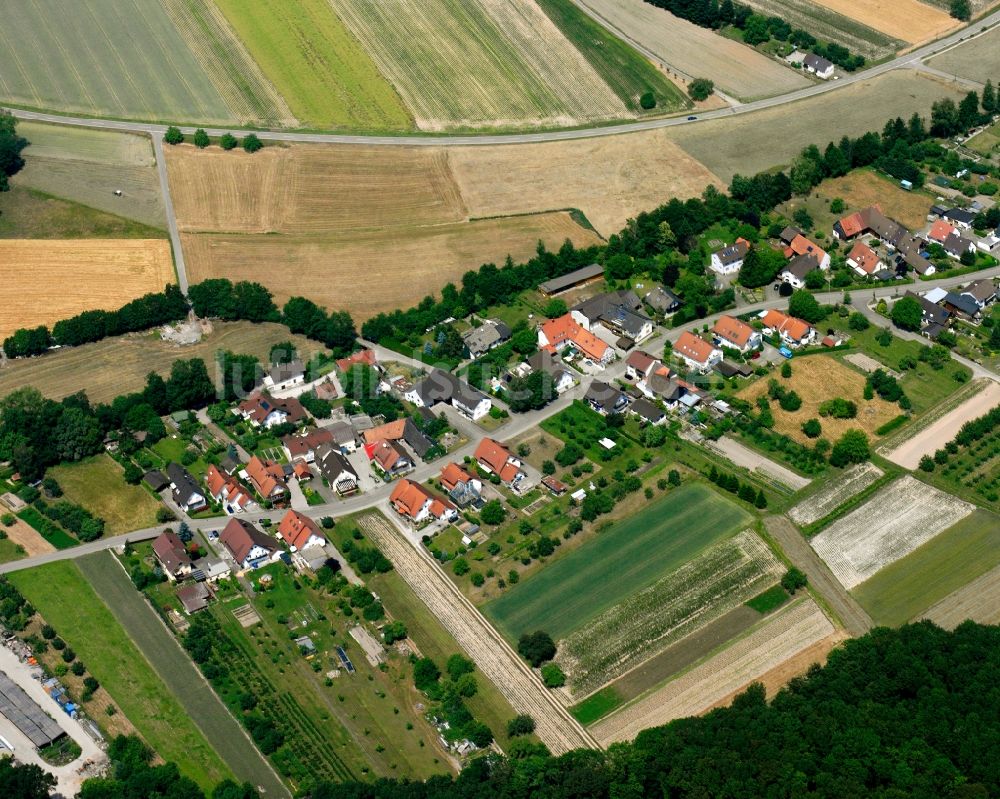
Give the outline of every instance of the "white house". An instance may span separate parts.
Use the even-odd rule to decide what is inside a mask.
[[[413,386],[403,397],[418,407],[431,407],[440,402],[449,403],[464,415],[475,421],[487,416],[493,405],[489,398],[452,374],[436,368],[430,375]]]
[[[803,68],[808,72],[824,80],[830,79],[834,74],[834,64],[827,59],[809,52],[803,59]]]
[[[305,384],[305,369],[301,360],[296,359],[291,362],[273,365],[263,381],[266,388],[275,391],[280,391]]]
[[[722,360],[723,355],[722,350],[687,331],[683,331],[673,347],[674,354],[680,357],[690,369],[703,373],[708,371],[717,363]]]
[[[739,271],[750,248],[749,242],[739,237],[735,243],[712,253],[711,258],[711,269],[720,274],[732,274]]]

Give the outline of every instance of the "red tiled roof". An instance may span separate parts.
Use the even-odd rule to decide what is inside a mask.
[[[796,341],[800,341],[807,336],[810,327],[806,322],[786,314],[777,310],[771,310],[767,311],[763,319],[764,326],[786,334],[792,339]]]
[[[498,442],[490,438],[484,438],[477,447],[474,456],[477,460],[482,462],[486,465],[495,473],[499,474],[507,462],[512,456],[509,450]]]
[[[947,239],[956,228],[952,224],[942,219],[940,219],[934,222],[928,234],[928,238],[939,243]]]
[[[314,520],[294,510],[289,510],[285,515],[279,525],[278,532],[287,545],[300,551],[307,542],[311,536],[317,536],[325,541],[325,537]]]
[[[242,564],[248,556],[255,545],[263,548],[272,553],[278,548],[274,540],[248,522],[240,519],[230,518],[220,535],[219,542],[226,546],[237,562]]]
[[[415,482],[407,479],[400,479],[396,484],[390,496],[390,501],[399,513],[404,513],[412,519],[417,516],[427,501],[434,498],[422,486]]]
[[[817,263],[822,262],[826,255],[825,251],[813,242],[800,234],[793,239],[788,248],[794,255],[812,255],[817,259]]]
[[[721,317],[714,326],[713,331],[716,335],[739,348],[745,347],[754,331],[753,328],[741,321],[731,316],[726,315]]]
[[[230,479],[230,476],[212,464],[208,466],[205,477],[205,481],[210,494],[214,497],[218,497],[222,490]]]
[[[403,456],[399,451],[388,442],[383,440],[364,445],[369,458],[375,460],[384,471],[391,471]]]
[[[340,371],[345,372],[352,366],[356,364],[362,364],[370,366],[374,366],[377,362],[376,353],[370,349],[364,349],[345,358],[339,359],[336,362],[337,367]]]
[[[303,457],[323,444],[334,444],[333,434],[327,429],[321,428],[309,432],[305,435],[290,435],[282,438],[282,443],[288,450],[292,459]]]
[[[856,243],[847,257],[847,260],[853,262],[863,271],[867,274],[873,274],[876,270],[879,263],[879,259],[876,253],[867,245],[860,241]]]
[[[560,317],[548,321],[540,327],[550,347],[557,348],[566,343],[571,343],[587,357],[599,361],[603,359],[609,346],[582,327],[568,313]]]
[[[634,350],[628,357],[625,364],[640,373],[645,374],[656,359],[650,354],[640,350]]]
[[[191,560],[180,538],[173,531],[166,531],[153,542],[153,550],[161,564],[174,576],[181,567],[191,564]]]
[[[703,364],[707,363],[714,349],[711,344],[687,331],[684,331],[678,339],[672,350],[677,353],[696,362]]]
[[[373,443],[380,440],[394,441],[403,438],[406,420],[405,418],[387,423],[364,431],[363,436],[366,443]]]
[[[443,487],[450,491],[460,482],[468,482],[473,479],[469,472],[461,466],[453,462],[451,462],[441,469],[440,478]]]
[[[845,237],[849,238],[857,235],[864,230],[866,226],[863,218],[861,212],[855,212],[840,219],[839,224],[844,233]]]
[[[278,493],[276,489],[281,488],[283,492],[287,488],[285,483],[283,470],[280,465],[270,461],[264,461],[255,455],[246,466],[247,476],[257,492],[264,498],[270,498],[273,494]]]

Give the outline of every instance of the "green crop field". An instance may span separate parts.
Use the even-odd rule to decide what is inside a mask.
[[[380,129],[400,130],[412,127],[411,117],[398,96],[362,47],[344,26],[327,0],[259,0],[249,3],[244,0],[215,0],[248,50],[287,103],[293,114],[304,125],[320,128]]]
[[[646,507],[644,511],[614,524],[591,541],[545,568],[484,607],[484,611],[510,639],[515,639],[525,632],[542,629],[557,639],[562,638],[633,593],[649,585],[664,574],[682,565],[709,547],[733,535],[750,521],[750,515],[703,484],[694,483],[682,487]]]
[[[8,577],[77,653],[88,669],[107,691],[150,746],[164,759],[177,762],[182,772],[196,781],[204,790],[210,790],[219,780],[233,776],[185,710],[150,665],[108,608],[73,563],[64,561],[14,573]]]
[[[412,112],[419,127],[429,130],[514,127],[567,124],[579,121],[633,116],[596,69],[532,0],[427,0],[421,3],[398,0],[372,3],[368,0],[335,0],[333,4],[347,26],[372,56],[382,73],[388,77]]]
[[[634,112],[643,113],[638,100],[644,92],[652,92],[656,100],[656,106],[652,113],[665,113],[686,107],[690,104],[677,86],[632,47],[612,34],[584,12],[571,0],[536,0],[539,6],[567,38],[578,49],[629,109]]]
[[[48,471],[48,476],[54,477],[62,488],[67,499],[85,508],[106,521],[105,535],[111,536],[152,526],[156,523],[156,513],[161,505],[146,491],[138,486],[129,485],[124,481],[123,470],[110,456],[103,454],[76,463],[57,466]]]
[[[224,80],[226,75],[211,75],[172,22],[161,3],[151,0],[75,0],[70,14],[64,0],[37,0],[8,4],[0,31],[0,99],[13,104],[82,114],[158,120],[171,119],[222,123],[234,119],[233,110],[212,80]]]
[[[1000,564],[1000,517],[985,510],[978,510],[941,533],[902,559],[898,560],[855,588],[852,593],[878,624],[899,625],[911,620],[949,594]]]

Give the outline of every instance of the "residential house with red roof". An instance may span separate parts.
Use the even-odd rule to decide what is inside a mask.
[[[415,524],[434,519],[452,519],[457,518],[457,512],[454,506],[446,500],[436,497],[418,483],[404,478],[397,482],[390,497],[390,503],[397,512]]]
[[[280,464],[254,456],[245,468],[247,478],[259,496],[264,500],[274,501],[281,500],[288,492],[283,469]]]
[[[363,349],[347,357],[336,360],[336,366],[342,372],[346,372],[354,365],[359,364],[374,368],[378,366],[377,357],[374,351],[370,349]]]
[[[626,377],[630,379],[637,380],[641,379],[647,376],[659,362],[659,361],[647,352],[640,350],[633,350],[626,359]]]
[[[295,424],[308,417],[304,408],[298,400],[292,397],[286,398],[274,398],[262,392],[256,392],[238,405],[235,412],[256,427],[270,428],[279,424],[288,423]]]
[[[253,504],[253,498],[247,489],[231,475],[213,464],[208,467],[205,477],[205,481],[209,494],[216,502],[220,503],[227,514],[231,515],[248,509]]]
[[[816,259],[817,265],[820,269],[826,270],[830,268],[830,255],[816,244],[800,233],[793,238],[791,242],[785,250],[785,257],[790,259],[799,256],[810,255]]]
[[[497,475],[503,483],[513,486],[526,476],[522,468],[522,461],[501,444],[492,438],[484,438],[477,447],[474,457],[479,466],[486,472]]]
[[[397,447],[385,440],[380,440],[372,443],[365,444],[364,449],[371,463],[378,473],[389,479],[406,472],[415,467],[413,461]]]
[[[288,510],[278,526],[278,532],[282,539],[292,552],[298,552],[311,547],[322,547],[326,545],[327,540],[321,529],[314,520],[295,510]]]
[[[712,331],[714,338],[719,345],[736,349],[742,353],[746,353],[759,348],[761,344],[761,338],[760,333],[749,325],[729,315],[723,315],[715,324]]]
[[[846,258],[847,265],[860,275],[867,276],[873,275],[877,272],[885,268],[884,262],[880,259],[875,251],[862,241],[857,241]]]
[[[284,450],[289,461],[301,460],[310,463],[314,462],[316,450],[323,445],[332,445],[334,441],[333,433],[325,428],[318,428],[305,433],[286,436],[281,439]]]
[[[682,359],[689,369],[703,373],[709,371],[714,364],[722,360],[723,355],[722,350],[688,331],[683,331],[673,347],[673,353]]]
[[[765,312],[761,318],[765,329],[768,334],[778,333],[786,346],[793,348],[806,345],[812,342],[816,336],[816,332],[814,328],[804,321],[788,315],[780,311],[772,309]]]
[[[571,314],[571,313],[547,321],[540,326],[538,332],[538,343],[540,348],[555,352],[571,347],[587,358],[598,364],[605,365],[614,359],[615,355],[612,348],[576,321]]]
[[[941,244],[956,230],[956,227],[943,219],[938,219],[932,225],[927,235],[928,240]]]
[[[280,549],[276,541],[249,522],[235,517],[230,519],[220,534],[219,541],[227,549],[241,569],[256,568],[271,559]]]

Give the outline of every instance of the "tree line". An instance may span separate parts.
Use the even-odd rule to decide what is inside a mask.
[[[24,165],[24,160],[20,153],[29,145],[28,140],[16,133],[16,118],[8,112],[0,111],[0,192],[9,191],[9,177],[17,173]]]

